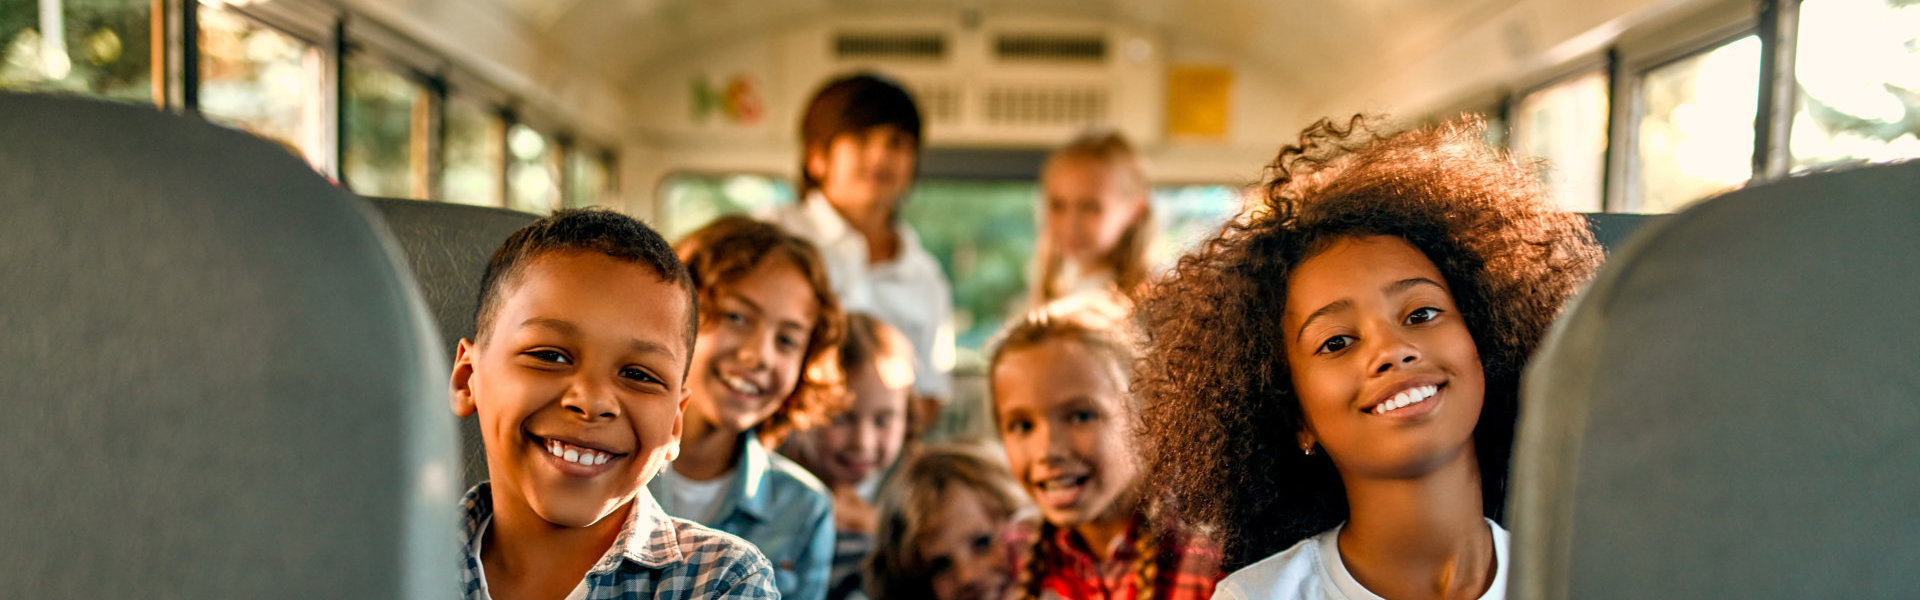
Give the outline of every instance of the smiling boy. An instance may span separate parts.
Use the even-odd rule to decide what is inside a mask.
[[[606,210],[564,210],[513,233],[491,259],[482,281],[475,339],[460,341],[451,379],[453,412],[479,418],[491,481],[474,487],[463,501],[466,516],[465,598],[777,598],[770,564],[753,546],[734,536],[667,515],[643,486],[677,453],[688,390],[684,385],[694,340],[696,312],[689,275],[664,239],[635,219]]]

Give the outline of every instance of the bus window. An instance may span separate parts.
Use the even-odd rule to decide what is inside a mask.
[[[1643,111],[1638,119],[1636,164],[1639,212],[1669,212],[1743,183],[1752,177],[1753,145],[1761,45],[1758,36],[1748,35],[1696,54],[1652,68],[1643,75],[1639,98]]]
[[[443,156],[439,192],[443,201],[483,206],[504,206],[505,126],[503,119],[482,105],[451,95],[444,105]]]
[[[1155,187],[1151,194],[1152,210],[1159,232],[1150,252],[1152,263],[1159,269],[1170,269],[1180,256],[1197,248],[1201,243],[1217,234],[1221,226],[1238,215],[1243,209],[1243,190],[1234,187],[1219,185],[1176,185]]]
[[[923,246],[940,261],[952,286],[955,344],[960,365],[970,364],[1013,311],[1024,305],[1028,272],[1037,234],[1035,205],[1040,191],[1035,181],[922,179],[916,182],[902,208],[902,215],[917,233]]]
[[[508,131],[508,147],[511,158],[508,170],[509,209],[543,215],[551,212],[557,205],[559,192],[552,153],[555,149],[548,138],[527,125],[515,124]]]
[[[731,214],[762,215],[777,207],[796,203],[793,185],[785,178],[756,174],[741,173],[725,174],[673,173],[663,179],[656,195],[663,202],[659,211],[659,230],[670,240],[676,240],[720,216]]]
[[[199,108],[209,120],[241,129],[276,142],[303,156],[309,163],[323,169],[330,161],[325,155],[321,81],[322,56],[317,46],[260,24],[220,6],[199,5],[199,22],[201,38]]]
[[[48,2],[40,2],[38,11],[31,2],[1,3],[8,18],[0,18],[0,90],[78,93],[115,100],[148,103],[155,102],[151,77],[151,2],[147,0],[99,0],[88,2],[51,3],[58,10],[47,12]]]
[[[1547,160],[1546,172],[1539,173],[1542,181],[1548,184],[1552,196],[1567,210],[1596,213],[1602,209],[1602,184],[1605,174],[1608,128],[1608,77],[1605,69],[1596,69],[1526,94],[1515,106],[1511,139],[1514,152]]]
[[[342,169],[344,181],[357,193],[370,196],[424,198],[426,194],[426,167],[423,149],[426,129],[428,95],[424,87],[404,77],[365,61],[351,60],[346,63],[344,82],[345,104],[342,127],[343,160]]]
[[[566,164],[565,207],[576,208],[599,205],[603,203],[609,190],[610,155],[605,155],[584,147],[576,147],[567,152],[565,160]]]
[[[1920,97],[1920,4],[1882,0],[1831,0],[1800,4],[1795,74],[1800,88],[1790,140],[1794,170],[1852,161],[1880,162],[1920,156]]]

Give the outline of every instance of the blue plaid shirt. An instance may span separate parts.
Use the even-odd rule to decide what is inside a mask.
[[[621,600],[717,598],[751,600],[778,600],[770,562],[751,545],[738,537],[667,515],[644,488],[637,495],[622,530],[604,556],[583,577],[585,600]],[[476,547],[494,511],[488,483],[481,483],[467,493],[462,502],[465,515],[463,585],[466,600],[491,600],[482,585],[483,568]]]

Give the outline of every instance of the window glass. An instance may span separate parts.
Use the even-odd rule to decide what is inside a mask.
[[[1029,267],[1037,234],[1035,204],[1040,190],[1034,181],[927,180],[916,181],[901,215],[913,228],[928,251],[939,260],[952,286],[958,365],[974,364],[987,341],[1024,302]]]
[[[1800,4],[1796,72],[1799,93],[1790,141],[1794,169],[1800,169],[1853,161],[1879,162],[1920,156],[1920,3],[1904,0],[1823,0]]]
[[[1638,208],[1643,212],[1669,212],[1746,182],[1752,175],[1753,132],[1756,110],[1761,45],[1758,37],[1749,35],[1702,53],[1651,69],[1644,76],[1639,94],[1643,111],[1638,120],[1636,163]]]
[[[707,174],[675,173],[664,178],[658,190],[660,230],[669,240],[677,240],[718,217],[729,214],[762,214],[776,207],[795,204],[795,191],[788,179],[758,174]]]
[[[211,121],[235,127],[277,142],[317,166],[326,164],[321,141],[322,128],[320,78],[321,56],[317,48],[301,40],[259,24],[243,16],[216,6],[200,5],[200,111]]]
[[[0,89],[34,91],[73,92],[123,101],[152,103],[151,58],[151,2],[147,0],[70,0],[51,4],[59,9],[44,12],[49,3],[42,0],[0,0]]]
[[[499,115],[481,105],[450,96],[443,111],[444,133],[439,192],[443,201],[483,206],[505,206],[502,196],[504,172],[505,125]]]
[[[356,192],[363,195],[389,197],[424,197],[425,157],[415,154],[422,147],[414,137],[425,132],[427,94],[424,88],[405,77],[362,61],[348,61],[344,79],[346,99],[343,128],[343,173],[346,183]]]
[[[537,214],[549,214],[557,205],[559,193],[556,163],[552,157],[556,149],[547,137],[523,124],[514,124],[508,131],[507,139],[510,158],[508,170],[509,208]]]
[[[599,205],[605,202],[608,180],[605,162],[599,154],[589,149],[577,148],[567,153],[566,160],[567,185],[565,187],[566,207],[583,207]]]
[[[1514,108],[1511,138],[1513,150],[1521,155],[1546,159],[1540,176],[1562,207],[1572,211],[1595,212],[1601,211],[1608,129],[1608,76],[1604,70],[1596,70],[1526,94]]]
[[[1159,232],[1150,251],[1151,262],[1160,269],[1171,269],[1180,256],[1197,248],[1200,244],[1216,235],[1222,225],[1236,216],[1243,207],[1242,191],[1234,187],[1218,185],[1157,186],[1151,193],[1152,210]]]

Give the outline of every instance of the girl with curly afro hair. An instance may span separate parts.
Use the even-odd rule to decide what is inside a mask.
[[[1599,263],[1601,255],[1581,217],[1552,205],[1529,166],[1482,142],[1482,122],[1471,116],[1428,129],[1386,136],[1375,119],[1357,116],[1342,124],[1324,120],[1309,127],[1269,165],[1263,203],[1180,263],[1139,307],[1147,349],[1136,368],[1135,390],[1144,405],[1142,462],[1148,477],[1170,491],[1186,522],[1213,529],[1234,572],[1218,585],[1221,598],[1498,598],[1504,595],[1506,532],[1500,527],[1522,367],[1561,308]]]

